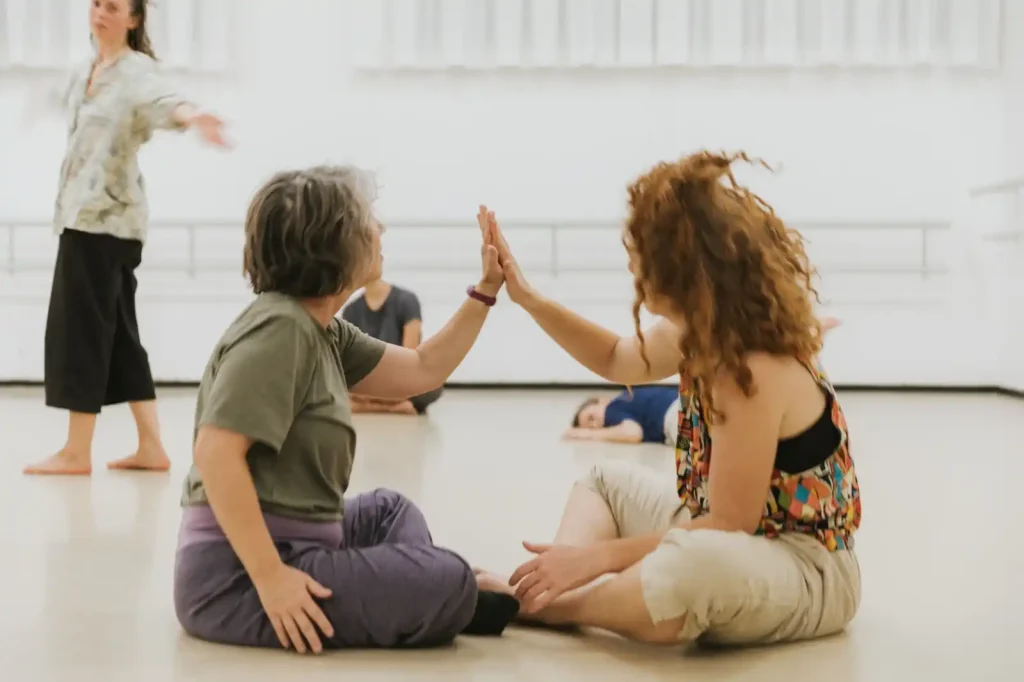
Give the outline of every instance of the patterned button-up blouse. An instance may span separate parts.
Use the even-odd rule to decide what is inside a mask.
[[[141,145],[149,140],[156,129],[177,129],[172,112],[186,100],[179,97],[159,70],[157,63],[147,55],[130,50],[97,76],[88,95],[86,91],[92,67],[91,59],[72,73],[62,97],[62,104],[69,115],[68,146],[61,170],[59,189],[55,208],[54,227],[57,234],[68,228],[93,233],[104,233],[123,239],[145,241],[148,221],[148,205],[137,157]]]

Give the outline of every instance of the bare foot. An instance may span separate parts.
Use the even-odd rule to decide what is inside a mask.
[[[145,471],[166,472],[170,470],[170,461],[162,447],[153,448],[147,447],[140,447],[136,453],[130,456],[107,463],[108,469],[115,470]]]
[[[574,632],[578,630],[576,625],[559,622],[543,610],[532,614],[520,611],[513,621],[521,625],[567,632]],[[515,591],[508,583],[508,579],[480,568],[473,568],[474,574],[477,580],[478,588],[482,591],[498,592],[515,596]]]
[[[403,401],[390,407],[389,411],[393,413],[410,415],[414,415],[418,414],[415,408],[410,401]]]
[[[86,476],[92,473],[91,458],[88,454],[84,456],[71,453],[65,450],[61,451],[37,463],[25,467],[23,473],[27,475],[71,475]]]
[[[511,596],[515,594],[513,589],[508,583],[508,581],[495,574],[479,568],[474,568],[473,570],[477,581],[478,587],[481,591],[493,592],[507,594]]]

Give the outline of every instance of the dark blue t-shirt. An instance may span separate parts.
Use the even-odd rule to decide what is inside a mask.
[[[363,295],[352,301],[342,310],[342,318],[372,337],[390,344],[402,346],[403,340],[403,332],[405,325],[412,321],[422,320],[420,301],[415,293],[398,286],[391,284],[391,291],[377,310],[370,309]]]
[[[665,441],[664,422],[666,414],[672,404],[679,396],[679,390],[676,386],[658,385],[636,387],[632,389],[632,397],[627,390],[611,401],[605,411],[605,427],[617,426],[625,420],[632,420],[641,426],[643,433],[643,442],[654,442],[661,443]]]

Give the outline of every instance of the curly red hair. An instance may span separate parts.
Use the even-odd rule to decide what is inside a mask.
[[[738,160],[771,167],[740,152],[731,154],[702,151],[673,162],[660,163],[638,179],[628,189],[630,210],[623,241],[634,254],[635,300],[633,310],[636,333],[643,343],[638,312],[648,296],[668,302],[687,320],[680,341],[680,376],[696,381],[697,391],[710,417],[723,417],[715,408],[711,389],[717,372],[729,371],[747,397],[755,392],[746,357],[756,351],[810,360],[820,351],[822,331],[813,311],[813,301],[820,300],[811,280],[817,272],[810,266],[801,235],[784,224],[769,204],[735,181],[731,165]]]

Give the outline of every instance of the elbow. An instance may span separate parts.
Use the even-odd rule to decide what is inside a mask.
[[[418,356],[418,370],[415,374],[415,380],[411,382],[409,395],[401,396],[407,398],[429,392],[442,387],[450,376],[449,372],[431,361],[429,354],[424,353],[423,347],[411,350]]]
[[[713,513],[709,514],[705,523],[700,523],[699,525],[710,530],[715,530],[732,533],[742,533],[748,535],[755,535],[760,525],[761,519],[761,515],[759,511],[756,515],[741,515],[717,514]]]
[[[740,532],[749,535],[754,535],[760,526],[762,516],[760,508],[756,513],[748,514],[731,518],[727,517],[724,521],[725,529],[732,532]]]
[[[195,117],[196,113],[195,107],[188,103],[178,103],[172,108],[170,116],[172,126],[184,129],[190,127]]]
[[[607,381],[617,384],[624,385],[631,385],[629,378],[624,376],[616,360],[617,353],[616,350],[622,341],[621,336],[605,356],[599,366],[594,368],[597,374]]]
[[[628,344],[632,343],[631,339],[620,337],[597,366],[590,368],[597,374],[610,383],[623,386],[634,386],[646,383],[651,372],[650,361],[638,360],[635,349],[628,348]]]
[[[206,476],[209,472],[213,458],[211,448],[205,447],[197,438],[197,442],[193,452],[193,462],[197,470],[202,478],[206,478]]]
[[[236,461],[244,463],[252,441],[245,437],[231,432],[209,426],[204,426],[199,429],[193,451],[193,462],[200,475],[204,480],[219,467],[223,467],[226,462]],[[237,453],[237,457],[232,457],[232,453]]]
[[[749,535],[755,535],[760,527],[760,516],[758,518],[752,521],[747,521],[743,523],[736,524],[736,531]]]
[[[739,532],[750,535],[755,534],[759,528],[763,514],[763,504],[743,505],[739,508],[729,509],[730,505],[726,505],[716,513],[711,514],[714,526],[718,529],[728,532]]]

